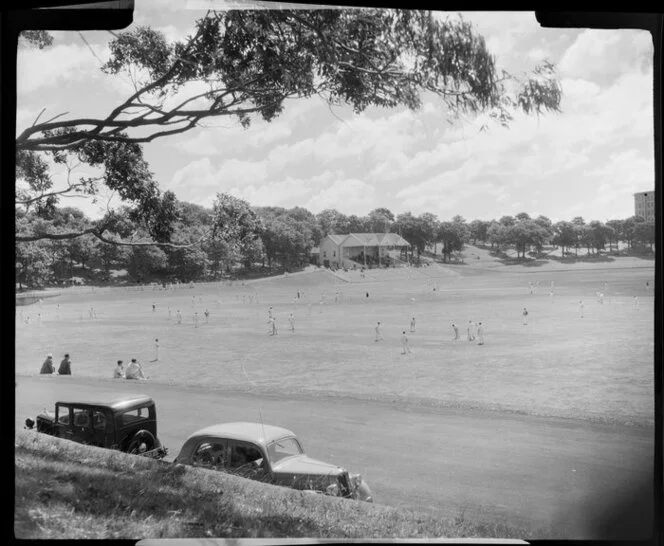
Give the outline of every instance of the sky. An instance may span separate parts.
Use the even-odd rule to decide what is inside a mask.
[[[433,213],[442,221],[459,214],[468,220],[490,220],[525,212],[532,216],[545,215],[555,222],[581,216],[587,221],[626,218],[634,214],[633,192],[654,190],[653,105],[653,48],[650,33],[641,30],[541,29],[533,12],[465,12],[461,15],[483,36],[499,67],[517,75],[529,71],[545,58],[555,64],[563,92],[561,112],[535,116],[517,115],[508,129],[493,124],[488,131],[479,131],[484,119],[471,117],[454,120],[440,101],[427,95],[420,110],[371,108],[359,115],[346,106],[329,106],[319,98],[288,101],[284,112],[271,123],[255,122],[246,130],[230,119],[207,120],[201,128],[144,145],[144,152],[161,190],[173,190],[179,200],[210,207],[217,193],[229,193],[256,206],[304,207],[314,213],[331,207],[345,214],[363,216],[382,206],[395,213]],[[108,57],[111,34],[105,31],[55,31],[53,47],[43,50],[19,48],[17,72],[17,133],[33,123],[42,110],[41,121],[63,113],[62,119],[86,116],[103,116],[130,95],[132,88],[127,77],[105,75],[99,68]],[[161,0],[136,0],[133,26],[149,25],[162,31],[171,39],[184,39],[207,8],[227,8],[222,1],[165,2]],[[119,202],[115,196],[105,191],[95,202],[80,197],[61,201],[61,205],[76,206],[94,219]],[[53,174],[57,184],[65,184],[67,172],[54,167]],[[91,174],[80,166],[71,173],[78,176]],[[458,14],[439,12],[440,17]]]

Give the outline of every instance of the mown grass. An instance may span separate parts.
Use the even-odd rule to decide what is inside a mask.
[[[436,537],[531,538],[532,532],[499,524],[469,522],[461,515],[453,520],[442,520],[412,511],[324,496],[268,485],[219,472],[173,464],[77,444],[29,431],[17,430],[15,445],[15,537],[23,539],[129,539],[152,538],[282,538],[287,537],[342,538],[425,538]]]

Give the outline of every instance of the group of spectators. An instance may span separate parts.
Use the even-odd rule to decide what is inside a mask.
[[[71,375],[71,363],[70,356],[67,352],[63,358],[57,371],[57,375]],[[53,361],[53,355],[49,353],[41,367],[40,374],[55,374],[56,372],[55,367]]]
[[[136,358],[132,358],[130,363],[125,370],[122,359],[117,361],[117,366],[114,371],[113,378],[118,379],[134,379],[138,380],[147,379],[142,369],[141,365]],[[70,354],[66,353],[57,371],[57,375],[72,375]],[[41,367],[40,374],[55,374],[56,370],[53,360],[53,355],[49,353],[46,358]]]
[[[125,370],[122,359],[117,361],[117,365],[114,371],[113,378],[116,379],[141,380],[147,379],[143,372],[141,365],[136,358],[132,358],[130,363]]]

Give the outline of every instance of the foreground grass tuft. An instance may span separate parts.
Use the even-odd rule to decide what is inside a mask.
[[[461,518],[443,521],[415,512],[318,495],[272,486],[217,472],[173,464],[77,444],[25,430],[17,430],[15,450],[16,480],[15,513],[15,535],[23,539],[115,539],[211,537],[228,538],[281,538],[286,537],[353,538],[492,537],[508,538],[530,538],[530,533],[521,529],[470,522]]]

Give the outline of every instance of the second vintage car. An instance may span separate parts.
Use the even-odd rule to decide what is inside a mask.
[[[178,463],[214,469],[277,485],[303,490],[308,490],[373,503],[372,493],[360,474],[350,474],[343,468],[308,457],[294,433],[284,428],[253,422],[233,422],[214,425],[197,431],[187,439],[175,460]]]

